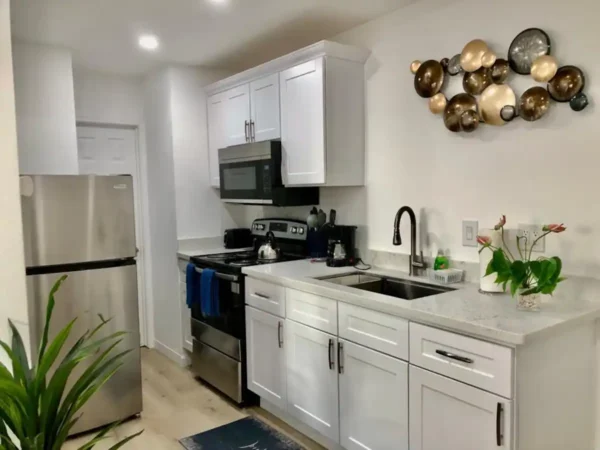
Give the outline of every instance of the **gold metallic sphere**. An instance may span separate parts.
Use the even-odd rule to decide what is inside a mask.
[[[503,85],[498,85],[494,84],[485,89],[482,94],[479,101],[479,106],[482,118],[484,122],[491,125],[500,126],[504,125],[507,123],[501,116],[502,109],[507,106],[516,106],[516,97],[514,92],[511,87],[505,84]]]
[[[491,68],[495,63],[497,59],[497,55],[489,49],[487,52],[483,54],[482,59],[482,66],[486,68]]]
[[[461,54],[460,61],[462,68],[467,72],[473,72],[477,70],[482,67],[482,57],[489,49],[486,43],[483,40],[477,39],[468,43],[464,48]]]
[[[445,109],[447,104],[447,100],[444,94],[439,93],[429,99],[429,107],[430,111],[434,114],[442,114]]]
[[[534,80],[540,82],[549,82],[557,73],[559,67],[557,59],[555,57],[548,55],[538,57],[532,64],[531,69],[531,74]]]
[[[412,62],[410,66],[410,70],[412,74],[416,74],[416,73],[419,69],[422,63],[418,60],[416,60]]]

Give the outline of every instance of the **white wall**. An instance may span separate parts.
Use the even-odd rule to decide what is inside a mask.
[[[146,139],[148,187],[149,234],[150,238],[151,284],[153,304],[155,344],[157,348],[176,360],[182,358],[183,344],[180,326],[180,315],[178,291],[177,245],[177,224],[176,217],[172,127],[169,70],[164,69],[147,77],[144,84],[144,115],[146,127]]]
[[[28,314],[25,280],[25,274],[20,199],[17,139],[11,46],[9,0],[0,0],[0,167],[0,212],[0,253],[2,257],[0,261],[0,314],[0,339],[8,343],[9,336],[8,319],[13,320],[24,338],[25,344],[29,349]],[[0,354],[0,362],[6,363],[7,358],[3,350]]]
[[[77,149],[71,53],[67,50],[49,46],[15,42],[13,48],[14,75],[17,121],[20,172],[31,174],[78,174]]]
[[[553,42],[553,53],[561,63],[580,66],[586,74],[589,85],[585,90],[593,101],[600,99],[600,61],[597,57],[599,3],[595,0],[578,0],[562,2],[506,0],[501,2],[459,1],[423,0],[336,37],[337,41],[369,48],[373,53],[366,66],[367,88],[367,170],[366,207],[368,248],[408,253],[409,247],[392,247],[392,225],[396,209],[410,204],[427,224],[430,254],[438,246],[450,249],[453,257],[459,260],[478,261],[477,249],[461,247],[461,219],[479,219],[480,227],[493,226],[501,214],[506,214],[510,224],[564,222],[569,229],[564,235],[547,237],[547,253],[562,256],[566,273],[584,273],[597,276],[600,265],[600,210],[597,205],[600,130],[596,108],[592,105],[582,113],[572,112],[567,104],[554,104],[546,117],[535,123],[517,120],[503,128],[484,126],[471,135],[456,135],[447,131],[441,118],[430,113],[427,102],[415,94],[409,64],[414,60],[441,59],[459,53],[468,41],[481,37],[500,55],[505,55],[512,40],[521,30],[534,26],[547,30]],[[536,83],[529,77],[515,76],[509,81],[518,95]],[[446,93],[450,96],[459,92],[461,77],[455,77]],[[402,232],[409,233],[407,220]]]
[[[224,77],[222,71],[184,67],[171,67],[169,71],[171,98],[171,113],[176,201],[177,235],[179,239],[213,237],[222,235],[223,229],[231,226],[232,222],[220,199],[218,191],[210,187],[208,167],[208,146],[206,104],[206,98],[203,87]]]

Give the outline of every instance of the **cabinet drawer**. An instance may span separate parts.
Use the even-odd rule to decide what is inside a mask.
[[[512,350],[509,348],[410,322],[410,363],[500,395],[512,399],[512,371],[513,357]]]
[[[280,286],[247,277],[246,279],[245,292],[245,300],[246,304],[253,306],[258,309],[278,316],[284,318],[285,316],[285,288]]]
[[[409,352],[409,322],[404,319],[373,311],[352,305],[340,302],[339,307],[339,336],[343,338],[401,359],[408,360]]]
[[[326,332],[335,335],[338,333],[337,319],[337,301],[297,290],[287,289],[286,294],[286,317],[295,321]]]

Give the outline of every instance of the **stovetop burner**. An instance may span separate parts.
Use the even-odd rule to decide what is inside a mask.
[[[258,252],[248,251],[243,252],[197,256],[192,258],[192,261],[199,266],[213,268],[221,270],[232,270],[239,271],[243,267],[258,265],[268,264],[305,259],[305,255],[284,254],[276,260],[263,261],[258,259]]]

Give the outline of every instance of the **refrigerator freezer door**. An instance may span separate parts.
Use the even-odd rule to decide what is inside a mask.
[[[92,175],[64,176],[45,175],[47,176],[21,176],[21,196],[24,231],[26,266],[33,267],[135,257],[136,249],[134,215],[133,184],[131,176],[96,176]]]
[[[92,270],[71,272],[56,296],[56,303],[51,324],[50,333],[51,339],[72,320],[78,317],[60,360],[82,334],[98,325],[100,321],[99,314],[110,321],[96,337],[102,338],[118,331],[125,331],[129,333],[122,337],[123,341],[116,347],[115,352],[132,349],[131,353],[126,356],[125,363],[108,383],[96,393],[82,410],[83,415],[72,431],[74,435],[142,412],[141,372],[136,265],[131,263],[124,266]],[[31,322],[31,341],[38,344],[43,328],[48,294],[53,284],[63,274],[31,275],[27,277],[28,298],[32,313]],[[75,376],[79,375],[92,362],[88,360],[82,363]],[[38,352],[35,344],[33,353]],[[76,379],[71,377],[70,384]]]

